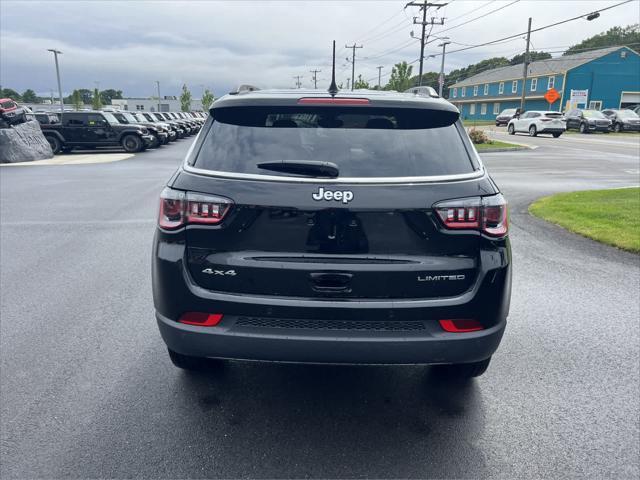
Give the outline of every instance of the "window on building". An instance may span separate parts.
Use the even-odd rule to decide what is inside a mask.
[[[487,105],[486,103],[482,103],[481,106],[481,112],[480,110],[481,115],[486,115],[487,111]]]
[[[499,94],[503,94],[504,92],[504,82],[500,82],[499,85]]]
[[[500,112],[500,104],[499,102],[495,102],[493,105],[493,113],[494,115],[498,115]]]
[[[452,94],[453,98],[456,98],[457,96],[457,87],[455,88],[453,88],[453,92]]]
[[[512,83],[512,93],[517,93],[518,85],[518,80],[514,80]]]
[[[589,104],[588,108],[590,109],[601,110],[602,106],[602,101],[593,101],[593,100],[589,102]]]
[[[461,97],[465,97],[466,91],[466,87],[461,87]]]
[[[530,87],[530,91],[536,91],[537,89],[537,78],[532,78],[531,81]]]
[[[488,95],[489,91],[489,84],[485,84],[484,87],[484,94],[485,96]]]
[[[555,80],[555,76],[550,76],[548,79],[548,84],[547,89],[549,89],[554,88]]]
[[[474,115],[476,112],[476,105],[475,103],[471,103],[469,107],[469,113],[470,115]]]
[[[478,92],[478,85],[475,85],[473,88],[473,96],[477,96]]]

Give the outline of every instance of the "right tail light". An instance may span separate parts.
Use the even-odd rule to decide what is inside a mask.
[[[160,196],[160,204],[158,222],[159,227],[168,230],[172,230],[183,227],[188,224],[202,224],[215,225],[220,223],[229,211],[233,202],[227,198],[197,193],[174,190],[167,187],[162,192]]]
[[[478,230],[488,236],[499,238],[506,236],[508,232],[508,224],[507,203],[502,194],[483,197],[475,197],[451,200],[437,203],[433,207],[445,228],[454,230],[469,229]]]

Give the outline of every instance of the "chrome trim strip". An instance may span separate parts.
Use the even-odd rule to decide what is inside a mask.
[[[464,174],[410,177],[355,177],[333,178],[316,178],[294,177],[267,175],[218,171],[197,168],[187,164],[186,159],[182,167],[184,171],[195,174],[229,179],[242,180],[252,180],[276,182],[299,183],[357,184],[396,184],[419,183],[437,183],[470,180],[480,178],[486,174],[483,164],[479,161],[480,169],[470,173]]]

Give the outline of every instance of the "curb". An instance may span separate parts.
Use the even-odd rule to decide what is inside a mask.
[[[538,147],[533,147],[521,145],[522,146],[512,147],[500,147],[477,150],[479,154],[487,153],[504,152],[531,150],[532,150]]]

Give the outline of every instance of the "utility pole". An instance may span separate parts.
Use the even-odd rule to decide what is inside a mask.
[[[61,117],[60,121],[62,121],[62,116],[64,111],[62,91],[60,77],[58,59],[58,54],[62,54],[62,52],[55,49],[46,49],[54,54],[56,70],[57,80],[59,93],[60,105]]]
[[[439,96],[442,97],[443,93],[444,77],[444,73],[445,55],[446,45],[450,44],[451,42],[444,40],[443,43],[439,45],[443,48],[442,54],[441,65],[440,73],[438,81],[439,83]],[[445,38],[448,40],[448,37],[443,37]]]
[[[444,17],[438,20],[436,17],[431,17],[431,21],[427,21],[426,14],[429,7],[435,7],[439,8],[446,5],[445,3],[430,3],[426,0],[422,2],[410,2],[405,5],[405,9],[408,6],[418,6],[422,11],[422,21],[417,21],[418,16],[413,18],[413,24],[421,24],[420,50],[419,79],[418,86],[422,85],[423,68],[424,56],[424,48],[427,40],[426,35],[426,25],[444,25]]]
[[[351,89],[350,88],[350,80],[351,79],[347,78],[347,90]]]
[[[526,40],[526,49],[524,58],[523,69],[523,81],[521,99],[520,109],[520,113],[524,113],[525,101],[526,83],[527,79],[529,62],[530,40],[532,19],[533,18],[529,17],[528,22],[528,28]]]
[[[380,90],[381,86],[381,71],[384,66],[378,66],[376,67],[378,70],[378,87]]]
[[[160,104],[161,100],[160,93],[160,82],[156,80],[155,82],[157,87],[158,106],[158,112],[162,111],[161,110]]]
[[[314,89],[317,89],[317,73],[319,73],[322,71],[320,70],[312,70],[309,72],[313,74]]]
[[[304,77],[303,76],[297,75],[298,76],[293,76],[294,79],[296,79],[296,86],[299,90],[301,88],[301,84],[300,79]]]
[[[358,46],[354,43],[352,46],[346,45],[345,44],[345,48],[351,48],[352,50],[352,54],[351,61],[352,65],[351,86],[351,90],[355,89],[354,88],[355,82],[355,53],[356,49],[363,48],[363,46],[362,45]],[[346,60],[349,61],[349,59]]]

